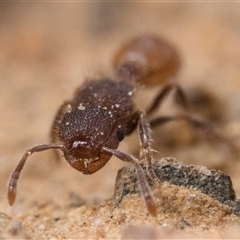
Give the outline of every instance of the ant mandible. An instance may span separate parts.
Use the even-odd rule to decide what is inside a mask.
[[[150,143],[150,126],[153,127],[175,119],[184,119],[197,126],[201,125],[199,122],[186,115],[171,117],[161,117],[148,121],[146,117],[150,115],[160,104],[165,97],[172,89],[176,89],[176,92],[182,101],[183,105],[187,106],[182,90],[176,83],[176,81],[167,81],[174,78],[178,72],[181,62],[177,51],[167,42],[155,35],[145,35],[134,39],[124,45],[117,53],[113,62],[116,80],[114,81],[108,78],[102,78],[91,81],[86,81],[81,87],[77,89],[72,100],[64,102],[59,109],[53,123],[51,133],[51,143],[39,145],[29,149],[25,153],[11,176],[8,187],[8,199],[10,206],[14,203],[17,191],[17,182],[23,167],[28,157],[33,153],[43,151],[50,149],[57,149],[62,151],[67,162],[74,168],[84,174],[93,174],[104,166],[113,155],[124,161],[132,163],[135,167],[147,209],[153,216],[157,216],[157,206],[154,198],[143,171],[140,161],[144,160],[146,164],[148,173],[152,179],[157,179],[153,167],[153,160],[152,149]],[[135,110],[133,102],[134,92],[138,86],[142,85],[151,86],[163,84],[163,87],[147,111]],[[131,155],[123,153],[117,149],[119,142],[123,140],[125,136],[130,134],[138,127],[141,152],[139,159]]]

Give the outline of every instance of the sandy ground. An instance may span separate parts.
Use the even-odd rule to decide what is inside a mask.
[[[101,2],[88,3],[0,3],[0,96],[1,100],[0,137],[0,239],[140,239],[189,238],[239,238],[240,220],[228,206],[194,188],[173,185],[168,182],[153,185],[153,190],[158,206],[158,217],[154,218],[147,213],[142,197],[137,192],[123,197],[122,203],[114,207],[114,187],[118,170],[127,165],[113,157],[106,166],[98,172],[90,176],[85,176],[68,166],[63,158],[59,162],[54,159],[54,154],[50,151],[33,155],[28,161],[19,181],[18,194],[15,205],[10,208],[6,196],[6,186],[11,173],[26,150],[34,145],[49,142],[49,130],[57,108],[63,101],[71,96],[75,88],[83,82],[86,76],[95,77],[112,75],[111,61],[115,51],[124,41],[134,36],[146,33],[156,33],[173,43],[178,48],[182,58],[182,67],[177,80],[186,91],[193,106],[193,112],[202,118],[211,118],[223,134],[229,138],[238,147],[240,143],[240,105],[240,70],[239,66],[240,58],[239,3],[119,3],[105,3]],[[183,123],[175,123],[153,130],[154,147],[158,152],[155,158],[174,157],[186,164],[202,165],[212,169],[220,169],[231,177],[236,196],[240,199],[240,157],[231,151],[228,144],[213,140],[209,135],[193,129]],[[137,136],[133,134],[122,142],[119,148],[124,152],[137,154],[139,148]],[[145,108],[158,89],[142,89],[136,98],[137,105]],[[210,99],[203,107],[193,104],[194,97],[200,88]],[[180,111],[173,102],[171,95],[158,114]]]

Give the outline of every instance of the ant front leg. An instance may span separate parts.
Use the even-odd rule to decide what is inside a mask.
[[[153,150],[151,147],[151,131],[148,120],[146,118],[144,113],[140,111],[136,111],[132,116],[132,118],[129,122],[127,128],[127,135],[129,135],[137,126],[138,128],[139,135],[140,149],[140,164],[144,164],[143,165],[147,164],[147,170],[150,177],[154,180],[158,180],[158,179],[153,168],[153,156],[152,154]]]
[[[71,111],[72,109],[71,102],[69,101],[65,101],[60,107],[57,112],[54,119],[51,129],[50,134],[51,142],[54,143],[58,143],[59,141],[59,129],[61,121],[63,117],[66,113]],[[60,155],[58,151],[56,150],[54,150],[54,153],[56,161],[58,162]]]
[[[182,89],[178,84],[174,82],[174,80],[175,79],[171,80],[163,86],[163,87],[157,95],[154,100],[152,104],[148,109],[146,112],[148,116],[149,115],[155,111],[161,104],[171,91],[176,90],[176,94],[179,99],[182,106],[188,111],[189,111],[189,105],[187,101],[186,97]]]
[[[140,157],[141,160],[145,160],[147,163],[147,169],[150,176],[153,180],[158,180],[158,179],[155,172],[153,168],[153,156],[152,154],[153,150],[151,147],[151,131],[149,123],[146,118],[143,112],[139,112],[138,115],[139,120],[138,121],[138,127],[139,135],[141,156]]]
[[[60,124],[63,117],[67,112],[71,112],[72,108],[71,103],[70,101],[66,101],[61,105],[56,114],[52,125],[50,134],[51,138],[51,142],[56,143],[54,142],[59,142],[59,138],[58,137]]]

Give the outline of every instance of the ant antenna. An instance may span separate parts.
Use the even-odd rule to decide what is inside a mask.
[[[63,144],[52,143],[50,144],[46,144],[38,145],[26,151],[19,163],[13,172],[10,178],[8,185],[8,201],[11,206],[12,206],[16,198],[17,190],[17,182],[19,178],[20,174],[27,159],[30,155],[36,152],[44,151],[50,149],[59,149],[63,151],[65,149]]]

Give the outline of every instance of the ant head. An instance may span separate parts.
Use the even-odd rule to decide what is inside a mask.
[[[60,124],[59,133],[59,138],[62,143],[65,147],[64,151],[65,155],[70,155],[76,159],[99,159],[102,151],[102,146],[107,146],[111,148],[117,148],[119,141],[119,132],[116,126],[116,112],[105,107],[92,105],[88,104],[80,103],[77,108],[73,109],[65,114]]]

